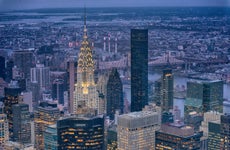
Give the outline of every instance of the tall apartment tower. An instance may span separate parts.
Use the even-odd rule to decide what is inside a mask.
[[[221,116],[220,127],[220,131],[221,139],[220,146],[220,150],[229,150],[230,148],[230,129],[229,131],[230,127],[230,114],[226,114]]]
[[[96,116],[74,116],[76,115],[65,118],[58,120],[57,124],[58,144],[58,150],[77,149],[81,149],[100,150],[104,150],[104,118],[102,115]]]
[[[34,118],[35,132],[35,147],[38,149],[44,149],[44,138],[43,134],[46,129],[49,125],[55,124],[58,119],[59,119],[60,115],[59,109],[57,108],[57,104],[49,102],[41,102],[34,114]]]
[[[29,105],[21,103],[22,104],[16,104],[12,106],[13,114],[13,137],[14,141],[18,142],[22,144],[27,144],[31,143],[31,135],[30,120]]]
[[[106,92],[106,112],[107,116],[109,116],[112,121],[113,121],[116,110],[120,110],[119,111],[122,115],[123,111],[123,107],[124,103],[123,100],[123,96],[122,83],[118,72],[117,69],[114,68],[110,73],[108,78]]]
[[[148,30],[146,29],[131,29],[131,112],[137,111],[141,111],[144,106],[148,104]]]
[[[134,112],[127,114],[122,115],[118,117],[117,135],[118,149],[121,150],[136,150],[143,149],[154,150],[155,146],[155,131],[160,129],[161,120],[160,117],[161,113],[157,111],[141,111],[137,112]]]
[[[173,109],[173,79],[172,70],[170,69],[166,69],[164,70],[163,71],[162,79],[161,88],[161,103],[162,111],[167,111],[167,112],[171,109]]]
[[[4,102],[4,112],[7,116],[7,117],[9,124],[9,136],[11,140],[13,137],[13,108],[12,108],[14,104],[17,104],[21,101],[20,96],[21,90],[18,86],[17,82],[13,82],[13,80],[9,85],[9,87],[4,89],[5,93]]]
[[[84,25],[84,29],[83,40],[81,44],[80,51],[78,57],[77,78],[77,82],[75,85],[74,97],[73,106],[73,113],[76,114],[82,114],[86,113],[89,109],[93,109],[97,111],[98,115],[104,113],[104,110],[98,109],[100,108],[99,103],[99,98],[97,90],[97,87],[94,80],[94,64],[92,50],[91,45],[88,39],[87,33],[86,22],[86,16],[85,18]]]
[[[30,79],[30,68],[34,67],[33,66],[33,63],[31,62],[35,61],[33,59],[33,52],[32,52],[29,50],[17,50],[16,52],[15,50],[13,54],[14,58],[14,65],[17,66],[24,75],[24,78],[29,79]]]
[[[45,67],[44,64],[36,64],[36,67],[35,68],[31,68],[30,72],[31,74],[31,78],[30,78],[32,83],[37,82],[39,85],[41,90],[44,90],[49,88],[50,84],[50,69],[49,67]]]
[[[0,117],[0,147],[7,141],[9,140],[9,126],[7,118],[7,115],[6,114],[2,114],[1,112]]]

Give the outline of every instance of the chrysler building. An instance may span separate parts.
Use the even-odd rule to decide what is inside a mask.
[[[82,114],[86,113],[90,111],[95,111],[99,114],[103,113],[104,109],[103,111],[99,103],[99,99],[97,90],[96,85],[94,79],[94,63],[92,53],[92,48],[87,36],[86,19],[86,15],[84,18],[84,30],[83,39],[81,43],[80,51],[78,55],[77,79],[77,83],[75,83],[74,99],[73,104],[73,113],[76,114]]]

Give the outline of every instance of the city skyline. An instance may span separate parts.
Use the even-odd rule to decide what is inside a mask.
[[[191,1],[183,0],[164,0],[160,1],[154,0],[146,0],[142,1],[134,0],[128,0],[124,1],[120,0],[115,1],[109,0],[97,0],[97,2],[96,2],[92,0],[77,0],[79,1],[72,0],[68,0],[68,2],[61,0],[23,0],[23,4],[20,0],[0,0],[0,11],[18,10],[29,9],[50,8],[71,8],[78,7],[80,8],[85,6],[88,7],[178,7],[176,6],[183,7],[203,7],[201,6],[210,7],[229,7],[230,5],[230,0],[195,0]]]

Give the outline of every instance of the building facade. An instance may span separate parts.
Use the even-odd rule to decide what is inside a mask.
[[[131,29],[131,112],[137,111],[141,111],[144,106],[148,104],[148,30],[146,29]]]
[[[117,132],[117,136],[118,150],[136,150],[143,149],[154,150],[155,146],[155,131],[159,130],[160,128],[161,121],[160,112],[154,111],[142,111],[138,112],[133,112],[128,114],[120,115],[118,118]]]
[[[30,78],[32,83],[36,83],[34,82],[38,83],[38,84],[40,88],[40,90],[44,90],[43,91],[49,88],[50,86],[50,69],[49,67],[45,67],[44,64],[36,64],[36,67],[30,69],[31,78]]]
[[[173,77],[172,70],[170,69],[165,69],[164,71],[163,69],[163,74],[161,80],[162,84],[161,82],[161,103],[162,111],[166,111],[168,112],[173,109],[173,90],[174,86],[173,81]]]
[[[12,83],[8,87],[4,89],[5,94],[4,101],[4,112],[7,116],[7,117],[9,124],[9,136],[11,140],[13,137],[13,110],[12,106],[15,104],[18,104],[21,100],[20,95],[21,91],[22,90],[18,87],[17,82],[10,82]]]
[[[108,78],[106,91],[106,112],[107,116],[109,116],[111,120],[114,120],[114,117],[116,110],[119,110],[120,114],[123,114],[123,108],[124,104],[123,97],[123,93],[122,86],[123,86],[118,72],[117,69],[114,68],[110,73]]]
[[[58,119],[59,119],[60,115],[59,109],[57,108],[57,104],[49,102],[41,102],[37,108],[34,113],[34,117],[35,135],[35,147],[38,149],[44,149],[44,138],[43,134],[46,129],[49,125],[51,125],[55,124]]]
[[[76,114],[82,114],[87,113],[88,109],[92,109],[96,110],[98,114],[100,114],[104,113],[104,110],[100,109],[99,102],[99,98],[97,90],[97,87],[94,80],[94,63],[91,44],[88,39],[87,32],[86,24],[86,20],[85,19],[84,28],[83,41],[82,41],[79,54],[78,57],[77,78],[77,82],[75,85],[74,97],[73,106],[73,113]]]
[[[221,139],[220,120],[218,121],[212,121],[208,123],[208,150],[220,150],[221,148]]]
[[[64,80],[60,79],[55,79],[52,84],[52,98],[58,101],[58,104],[60,104],[64,105]]]
[[[220,128],[221,141],[220,144],[220,150],[229,150],[230,148],[230,141],[229,143],[230,139],[230,114],[224,114],[226,115],[221,115]]]
[[[223,108],[223,81],[205,81],[195,80],[193,81],[187,82],[187,97],[185,101],[185,122],[188,124],[194,125],[196,130],[197,129],[198,129],[201,124],[202,119],[205,112],[211,111],[222,112]]]
[[[71,150],[69,149],[78,150],[86,149],[95,150],[104,150],[104,117],[102,116],[91,117],[83,116],[71,116],[71,117],[58,120],[57,124],[58,144],[58,150]]]
[[[31,63],[34,61],[33,52],[29,50],[16,50],[18,51],[14,51],[13,55],[14,59],[14,65],[18,67],[16,68],[19,68],[21,72],[22,73],[24,78],[29,79],[30,79],[30,68],[32,68],[34,63]]]
[[[3,144],[4,145],[5,142],[9,140],[9,126],[7,118],[7,115],[5,114],[0,114],[0,148]]]
[[[54,125],[52,125],[48,126],[44,132],[44,149],[47,150],[58,150],[58,146],[57,141],[58,137],[57,136],[57,127],[55,123]]]
[[[12,106],[13,114],[13,137],[14,141],[24,144],[32,143],[31,142],[31,133],[30,120],[29,105],[21,103],[22,104],[16,104]]]
[[[176,124],[163,124],[160,131],[156,131],[156,135],[155,144],[156,145],[155,150],[174,150],[172,149],[181,150],[200,150],[201,142],[200,138],[201,138],[203,134],[204,133],[200,132],[195,133],[193,128],[189,126],[187,126]]]

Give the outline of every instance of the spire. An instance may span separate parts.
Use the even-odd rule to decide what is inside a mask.
[[[84,37],[82,38],[86,39],[87,38],[87,34],[86,21],[86,7],[84,5]]]

